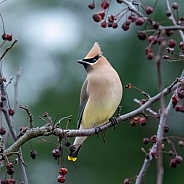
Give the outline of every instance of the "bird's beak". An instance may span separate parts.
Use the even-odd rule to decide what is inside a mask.
[[[85,64],[86,62],[82,60],[78,60],[78,63],[81,64]]]

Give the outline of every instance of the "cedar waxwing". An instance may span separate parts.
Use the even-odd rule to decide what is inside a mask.
[[[83,84],[81,91],[79,115],[77,127],[79,130],[91,128],[95,126],[100,126],[108,122],[108,121],[112,116],[115,112],[120,103],[122,96],[122,85],[119,77],[117,73],[107,60],[102,54],[99,44],[95,42],[92,48],[84,59],[77,62],[83,65],[87,73],[87,77]],[[73,145],[75,146],[75,151],[69,153],[68,160],[76,161],[79,150],[82,144],[87,137],[76,137]]]

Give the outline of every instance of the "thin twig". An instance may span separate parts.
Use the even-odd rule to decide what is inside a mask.
[[[8,48],[7,47],[5,51],[0,58],[0,61],[2,61],[2,60],[6,54],[18,41],[18,39],[14,40],[14,41]]]

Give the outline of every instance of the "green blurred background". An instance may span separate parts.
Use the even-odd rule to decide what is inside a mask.
[[[18,42],[3,60],[3,71],[7,81],[12,75],[15,76],[20,67],[22,72],[18,87],[18,104],[28,105],[34,117],[34,127],[43,126],[45,122],[38,118],[46,111],[54,120],[60,112],[61,117],[72,115],[72,120],[68,127],[72,129],[76,128],[80,90],[82,84],[86,76],[84,68],[76,62],[79,59],[84,58],[87,53],[91,48],[96,40],[100,43],[103,53],[108,59],[119,74],[124,86],[130,82],[153,96],[157,93],[158,89],[157,83],[156,66],[154,60],[150,61],[146,59],[145,48],[148,44],[147,40],[143,42],[137,39],[136,30],[142,30],[144,27],[136,27],[132,24],[130,30],[126,32],[122,30],[120,24],[118,29],[104,29],[92,20],[92,15],[100,9],[100,1],[96,3],[97,8],[93,10],[88,9],[88,4],[92,1],[78,0],[61,0],[35,0],[29,1],[23,0],[15,1],[10,0],[0,5],[0,9],[5,23],[5,31],[13,34],[13,38],[18,38]],[[143,163],[145,155],[140,151],[143,146],[147,151],[151,146],[150,142],[147,146],[142,144],[142,139],[156,134],[156,129],[158,125],[158,120],[150,118],[149,123],[144,127],[139,126],[131,127],[128,121],[124,122],[117,126],[115,130],[110,129],[104,133],[106,142],[104,145],[101,134],[99,137],[93,136],[89,137],[82,148],[75,166],[72,162],[67,161],[67,155],[68,149],[65,147],[64,156],[64,166],[68,169],[68,173],[66,177],[66,184],[117,184],[123,183],[124,178],[129,177],[133,177],[138,174]],[[57,138],[53,136],[48,138],[43,137],[49,143],[41,143],[39,138],[31,141],[34,149],[38,152],[36,160],[32,160],[29,155],[30,149],[29,142],[23,146],[24,159],[27,166],[27,171],[30,184],[40,183],[49,184],[57,183],[58,170],[60,166],[51,154],[52,150],[57,147]],[[172,83],[181,74],[184,64],[181,62],[169,63],[163,60],[162,65],[163,82],[165,87]],[[176,169],[169,167],[169,163],[170,157],[164,153],[164,166],[165,170],[164,183],[170,184],[175,183],[182,184],[184,180],[183,171],[184,167],[182,164]],[[167,122],[170,129],[169,135],[184,136],[183,114],[178,113],[171,111]],[[124,89],[124,94],[122,102],[122,115],[139,107],[133,100],[135,97],[139,99],[144,98],[138,91]],[[13,120],[17,131],[21,125],[28,126],[28,118],[25,112],[18,108]],[[154,14],[155,19],[169,25],[165,13],[165,4],[158,0],[157,10]],[[156,163],[154,159],[146,174],[144,182],[151,184],[155,183],[156,179]],[[123,5],[119,5],[114,1],[112,1],[110,13],[115,14],[123,8]],[[14,99],[14,86],[10,85],[8,88],[10,103],[13,107]],[[15,176],[17,183],[20,183],[19,171],[16,169]],[[177,34],[172,37],[177,40],[177,44],[181,41]],[[159,103],[153,105],[153,110],[158,110]],[[176,145],[178,152],[182,154],[183,150]],[[63,121],[60,127],[65,128],[66,121]],[[0,177],[5,177],[3,170],[1,170]],[[1,54],[8,45],[7,44],[1,50]],[[181,13],[183,10],[184,6],[179,8]],[[9,145],[13,142],[10,138]],[[170,95],[166,99],[168,103]],[[155,45],[155,52],[158,50]],[[145,3],[151,3],[146,0]],[[74,140],[70,138],[71,143]],[[15,157],[11,157],[11,161]]]

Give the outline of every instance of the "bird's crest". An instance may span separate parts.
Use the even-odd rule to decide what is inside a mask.
[[[94,57],[98,55],[101,55],[102,53],[101,49],[98,43],[99,42],[95,42],[92,48],[89,52],[85,58],[85,59]]]

